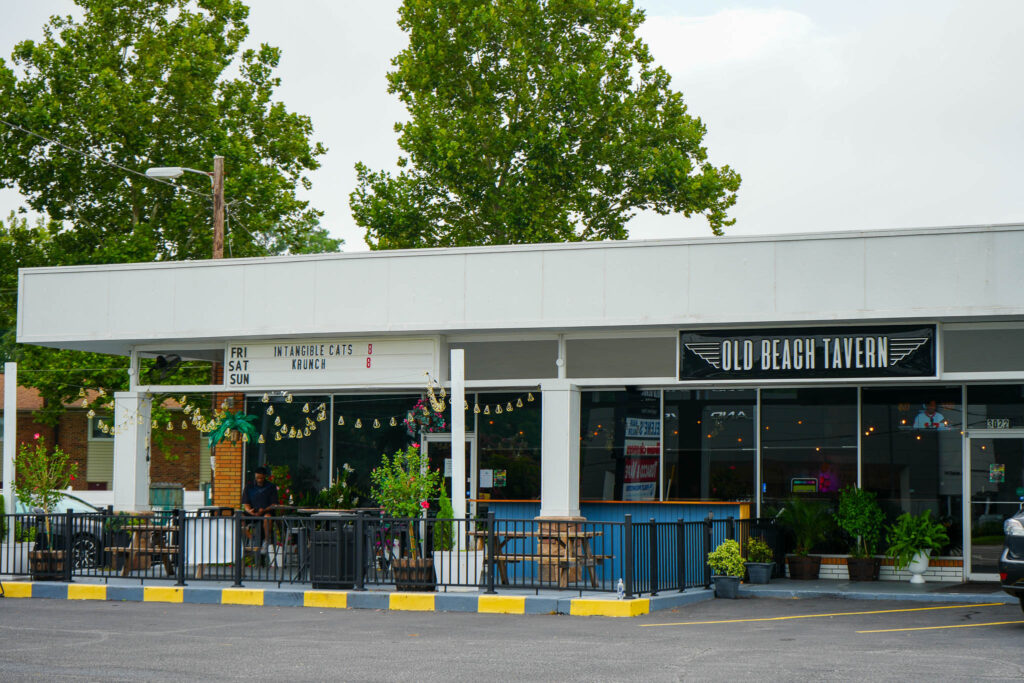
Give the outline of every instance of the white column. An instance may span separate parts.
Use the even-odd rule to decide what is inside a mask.
[[[149,475],[151,408],[151,398],[148,394],[136,392],[116,392],[115,397],[115,424],[117,428],[114,443],[114,475],[113,488],[115,509],[123,511],[144,511],[149,509]]]
[[[451,493],[454,518],[459,519],[466,517],[467,503],[467,477],[465,463],[465,414],[464,410],[465,394],[465,369],[463,349],[451,349],[450,354],[451,391],[450,395],[451,421],[452,489]]]
[[[579,517],[580,431],[580,392],[578,387],[563,379],[545,380],[541,384],[542,401],[541,488],[541,517]]]
[[[5,368],[3,450],[2,460],[3,494],[5,505],[5,510],[1,511],[7,514],[13,514],[15,505],[14,492],[14,460],[17,444],[17,364],[13,362],[5,362]]]

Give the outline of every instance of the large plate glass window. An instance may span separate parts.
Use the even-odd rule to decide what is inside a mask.
[[[1024,384],[1008,384],[1006,385],[967,386],[968,427],[972,429],[1024,429]]]
[[[479,459],[478,488],[480,497],[501,500],[539,500],[541,467],[541,395],[536,393],[533,401],[526,400],[523,393],[481,393],[475,397],[482,411],[486,408],[489,414],[476,414]],[[471,429],[473,422],[473,412],[467,414],[467,424]],[[501,413],[496,412],[500,405]]]
[[[660,423],[661,391],[629,389],[631,390],[582,392],[581,400],[580,500],[649,501],[658,500],[658,488],[661,447]]]
[[[664,404],[665,454],[663,499],[670,500],[750,501],[755,494],[756,422],[756,391],[749,389],[737,390],[698,390],[666,391]]]
[[[279,488],[287,487],[291,493],[291,502],[299,505],[308,504],[308,498],[330,483],[330,397],[325,395],[295,395],[289,404],[284,396],[274,395],[265,404],[259,395],[246,398],[246,414],[258,416],[254,426],[264,439],[263,444],[251,440],[246,446],[245,482],[252,482],[254,469],[260,465],[270,468]],[[280,477],[291,477],[281,482]],[[280,441],[275,437],[275,433],[281,436]],[[282,504],[290,502],[285,499]]]

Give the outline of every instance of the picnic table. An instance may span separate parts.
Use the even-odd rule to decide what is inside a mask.
[[[173,576],[175,572],[174,561],[179,550],[177,543],[179,528],[176,524],[156,524],[148,522],[141,524],[133,524],[124,529],[132,535],[128,546],[109,547],[112,557],[116,558],[123,554],[125,558],[121,574],[128,577],[132,571],[138,569],[148,569],[153,557],[160,556],[168,576]]]
[[[608,555],[594,555],[591,540],[604,534],[599,531],[589,531],[569,526],[555,526],[550,523],[541,523],[541,529],[533,530],[522,529],[496,530],[496,545],[493,559],[502,584],[509,585],[507,564],[530,561],[538,564],[541,580],[557,580],[559,587],[568,587],[569,583],[579,581],[581,570],[585,570],[592,586],[597,588],[596,564],[600,561],[612,557]],[[537,539],[536,551],[518,552],[507,547],[511,541]],[[488,531],[470,531],[469,536],[488,539]],[[490,562],[492,558],[488,554],[486,561]],[[490,553],[486,542],[485,549]]]

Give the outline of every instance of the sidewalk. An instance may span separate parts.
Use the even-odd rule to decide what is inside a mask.
[[[931,582],[922,584],[912,584],[907,581],[887,581],[857,582],[833,580],[796,581],[791,579],[773,579],[770,584],[761,585],[741,584],[739,591],[740,597],[757,598],[809,599],[814,598],[836,598],[862,600],[896,600],[947,603],[994,603],[1017,604],[1017,599],[1005,593],[994,583]]]

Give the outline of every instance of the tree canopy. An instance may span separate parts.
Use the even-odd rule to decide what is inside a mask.
[[[317,167],[324,147],[310,141],[312,122],[273,100],[280,50],[267,45],[238,52],[247,34],[248,8],[239,0],[76,0],[85,13],[81,21],[55,15],[46,23],[43,40],[19,42],[12,55],[12,67],[0,62],[0,183],[18,187],[31,208],[63,224],[53,237],[52,258],[59,264],[209,258],[212,243],[210,182],[194,175],[183,177],[174,186],[144,177],[141,172],[152,166],[182,166],[211,171],[213,155],[225,156],[228,235],[224,250],[234,256],[336,250],[338,245],[319,224],[319,213],[297,197],[296,189],[310,184],[304,173]]]
[[[645,16],[628,0],[497,0],[485,4],[472,0],[405,0],[399,12],[399,26],[409,34],[409,45],[393,59],[388,88],[408,107],[409,120],[395,124],[403,154],[395,174],[357,164],[358,186],[350,197],[354,219],[366,229],[366,242],[374,249],[614,239],[625,239],[627,222],[638,210],[651,209],[660,213],[704,214],[716,235],[733,222],[726,211],[735,203],[741,176],[727,166],[713,167],[702,144],[706,129],[701,120],[688,114],[681,94],[670,87],[670,75],[656,64],[637,31]]]

